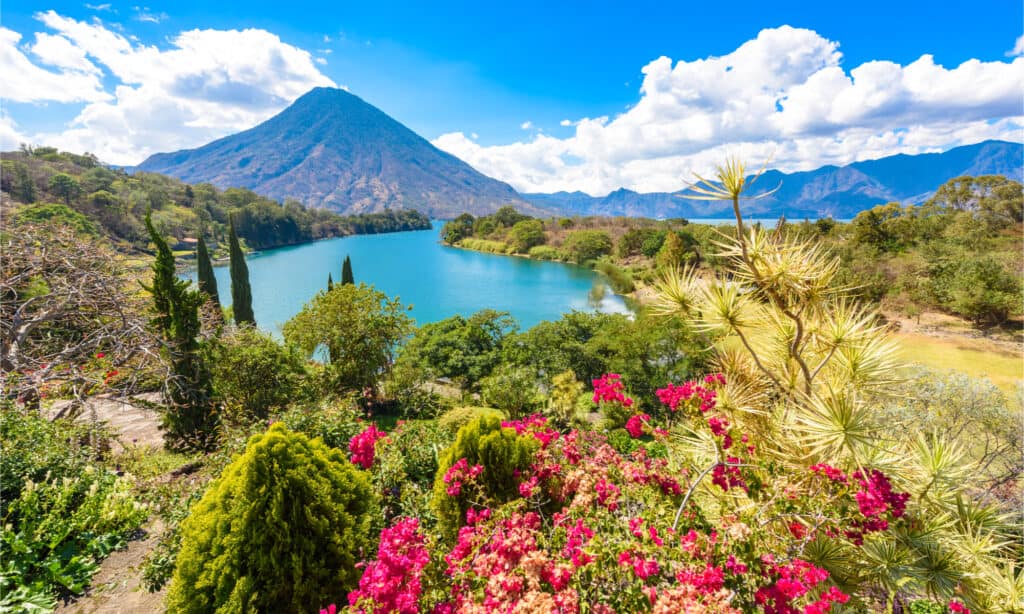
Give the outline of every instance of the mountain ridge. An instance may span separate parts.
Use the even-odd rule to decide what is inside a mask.
[[[781,185],[778,191],[768,198],[743,203],[744,211],[749,215],[768,217],[824,217],[849,218],[873,206],[895,201],[912,204],[923,202],[942,184],[955,177],[965,175],[1001,174],[1020,181],[1024,172],[1024,144],[1005,141],[990,140],[941,152],[912,155],[901,154],[857,162],[845,166],[827,165],[814,170],[789,173],[769,169],[759,179],[753,194]],[[641,193],[620,188],[602,197],[591,196],[582,192],[526,193],[522,196],[541,207],[561,209],[567,213],[640,217],[682,217],[695,219],[720,217],[731,212],[731,203],[693,200],[684,198],[686,191]]]
[[[198,148],[152,155],[138,166],[138,170],[165,173],[191,183],[208,182],[222,188],[241,186],[280,200],[294,198],[306,204],[351,214],[396,209],[415,209],[434,217],[453,217],[466,209],[489,214],[504,205],[512,205],[531,213],[544,213],[520,197],[510,185],[485,176],[451,154],[441,150],[377,108],[345,90],[333,88],[314,88],[280,113],[253,128],[218,139]]]

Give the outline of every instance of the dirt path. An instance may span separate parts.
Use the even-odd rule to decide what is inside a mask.
[[[165,592],[150,593],[142,584],[141,571],[146,555],[155,547],[163,528],[158,519],[154,524],[144,529],[145,533],[139,539],[131,541],[126,549],[115,552],[102,562],[100,569],[94,577],[86,595],[71,603],[58,607],[54,614],[155,614],[164,611],[163,603]]]
[[[142,584],[142,565],[146,556],[155,546],[163,529],[161,521],[157,518],[144,527],[137,538],[129,542],[127,548],[113,553],[103,561],[86,594],[75,601],[59,607],[54,612],[61,614],[156,614],[164,612],[164,592],[150,593]],[[116,454],[128,446],[150,447],[158,450],[164,446],[158,413],[147,404],[159,402],[159,394],[143,394],[138,397],[143,402],[134,404],[128,400],[101,396],[90,399],[83,410],[74,419],[79,422],[87,422],[93,419],[107,423],[115,433],[112,449]],[[51,419],[61,416],[70,409],[70,401],[57,401],[46,412]]]

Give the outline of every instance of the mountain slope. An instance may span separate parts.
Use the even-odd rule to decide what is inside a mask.
[[[486,215],[509,203],[529,213],[541,213],[535,206],[523,200],[510,186],[481,174],[457,158],[437,148],[372,105],[341,89],[317,88],[304,95],[278,115],[249,130],[214,141],[197,149],[152,155],[137,168],[171,175],[191,183],[209,182],[219,187],[245,187],[277,199],[295,198],[307,205],[323,207],[346,213],[359,213],[391,209],[415,209],[434,217],[453,217],[463,212]]]
[[[772,197],[744,203],[743,210],[756,217],[776,217],[784,214],[791,218],[831,216],[847,219],[875,205],[895,201],[914,203],[923,202],[942,184],[955,176],[998,174],[1021,180],[1024,145],[1000,141],[987,141],[938,153],[911,155],[895,155],[879,159],[854,163],[843,167],[827,166],[815,170],[788,174],[773,170],[765,172],[755,185],[754,194],[782,185]],[[705,217],[726,217],[731,215],[731,204],[684,199],[685,191],[670,193],[641,193],[620,189],[604,197],[592,197],[583,193],[525,194],[525,198],[540,206],[578,214],[700,218]]]

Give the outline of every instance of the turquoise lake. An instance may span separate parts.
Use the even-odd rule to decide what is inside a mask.
[[[467,315],[486,308],[508,311],[524,330],[543,320],[552,320],[571,310],[593,310],[587,298],[595,282],[603,284],[601,276],[584,267],[476,252],[444,246],[438,241],[442,222],[435,222],[432,230],[345,237],[254,253],[247,258],[256,320],[259,327],[275,333],[319,291],[325,288],[329,272],[336,282],[340,279],[342,262],[347,254],[351,257],[355,282],[365,282],[413,307],[411,314],[418,324],[433,322],[458,314]],[[228,266],[214,268],[220,296],[225,305],[230,304],[230,277]],[[630,313],[624,301],[608,289],[598,309],[605,312]],[[194,271],[185,276],[195,281]]]

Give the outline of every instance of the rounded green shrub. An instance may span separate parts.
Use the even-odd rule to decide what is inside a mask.
[[[446,538],[454,539],[472,502],[498,505],[519,496],[517,475],[529,468],[538,445],[537,439],[530,435],[517,435],[515,429],[502,427],[500,417],[484,416],[474,420],[460,429],[453,444],[441,455],[435,479],[431,507],[437,517],[439,529]],[[461,459],[465,459],[467,467],[482,466],[484,471],[475,479],[462,481],[461,487],[457,493],[452,493],[453,481],[445,482],[445,476]]]
[[[438,425],[442,428],[454,435],[464,426],[477,418],[489,416],[501,418],[503,415],[501,411],[496,409],[487,407],[465,406],[453,408],[441,415],[438,419]]]
[[[367,475],[350,464],[341,451],[277,424],[262,434],[253,436],[240,456],[231,463],[198,502],[182,526],[182,544],[167,601],[168,611],[177,613],[298,612],[316,611],[322,604],[343,601],[347,591],[355,586],[360,575],[354,564],[372,548],[371,525],[378,511],[378,502]]]

